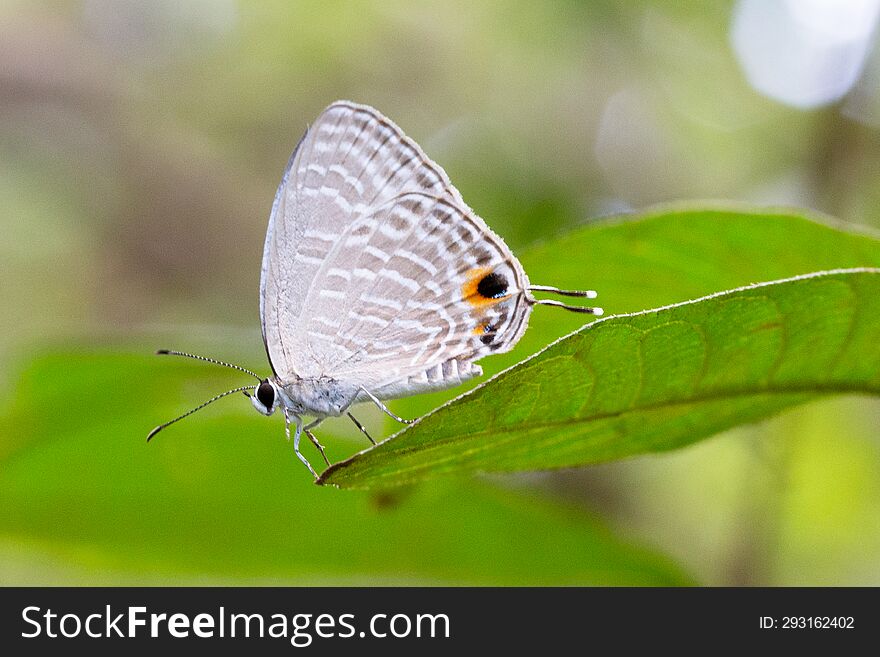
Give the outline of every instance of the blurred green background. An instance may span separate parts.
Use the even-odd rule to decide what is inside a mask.
[[[315,488],[285,442],[280,418],[259,418],[242,397],[226,399],[163,434],[147,448],[143,438],[152,426],[241,381],[233,372],[149,356],[159,346],[221,357],[268,374],[260,338],[257,292],[265,224],[282,168],[308,122],[337,97],[372,104],[391,117],[444,167],[469,204],[517,251],[596,217],[678,199],[712,198],[811,208],[863,226],[880,227],[880,57],[874,37],[880,3],[873,0],[703,2],[310,2],[158,1],[6,2],[0,3],[0,215],[3,282],[0,293],[0,584],[324,583],[329,584],[880,584],[880,403],[856,397],[825,400],[678,452],[578,470],[439,482],[386,493],[358,493]],[[577,319],[536,319],[527,340],[513,353],[481,362],[491,374],[578,325]],[[333,460],[365,447],[348,423],[327,422],[320,435]],[[420,414],[460,390],[397,403],[400,413]],[[396,429],[367,407],[358,413],[376,436]],[[564,256],[589,286],[589,254]],[[614,289],[599,290],[604,308],[614,311]]]

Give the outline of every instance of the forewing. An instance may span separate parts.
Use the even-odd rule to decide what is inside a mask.
[[[343,239],[362,218],[377,214],[375,209],[387,206],[390,200],[412,192],[426,193],[461,204],[460,196],[450,183],[444,171],[434,163],[392,122],[372,108],[341,100],[329,106],[306,132],[289,161],[274,201],[266,237],[261,275],[260,304],[263,338],[273,371],[284,381],[300,376],[316,376],[324,373],[329,364],[348,356],[345,345],[310,339],[308,332],[328,301],[337,302],[339,310],[349,305],[332,293],[337,270],[348,267],[352,257]]]

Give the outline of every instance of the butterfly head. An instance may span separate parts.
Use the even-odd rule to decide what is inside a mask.
[[[271,415],[279,404],[279,390],[275,382],[269,379],[263,379],[251,370],[237,365],[211,358],[183,352],[165,349],[160,349],[156,353],[162,355],[172,355],[190,358],[215,364],[240,371],[249,375],[260,383],[240,386],[214,396],[196,407],[170,421],[157,426],[147,435],[147,441],[151,440],[158,432],[218,400],[235,393],[241,392],[250,398],[253,405],[261,413],[265,415]],[[249,391],[254,391],[252,395]]]
[[[277,387],[270,379],[262,379],[254,394],[249,396],[255,409],[262,414],[268,416],[272,414],[278,405],[279,397]]]

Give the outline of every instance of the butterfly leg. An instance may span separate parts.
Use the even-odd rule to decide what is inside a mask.
[[[403,424],[409,425],[415,422],[415,420],[406,420],[393,413],[384,403],[363,387],[359,389],[364,392],[377,407],[390,417]]]
[[[353,416],[351,412],[347,412],[348,417],[351,419],[358,428],[367,438],[374,446],[377,442],[372,438],[365,427]]]
[[[294,452],[299,459],[309,470],[316,479],[318,479],[318,475],[306,458],[302,455],[299,449],[299,444],[303,429],[303,425],[302,418],[294,414],[293,418],[295,423],[295,431],[293,439],[294,447]],[[290,424],[291,418],[285,411],[285,429],[288,442],[290,439]]]
[[[303,430],[311,441],[319,451],[328,468],[331,465],[325,453],[325,450],[323,446],[318,440],[311,430],[321,423],[322,419],[317,419],[303,428]]]

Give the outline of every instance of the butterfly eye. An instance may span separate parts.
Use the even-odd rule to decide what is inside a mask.
[[[274,404],[275,394],[273,386],[266,380],[261,382],[256,394],[258,399],[267,410],[272,409]]]

